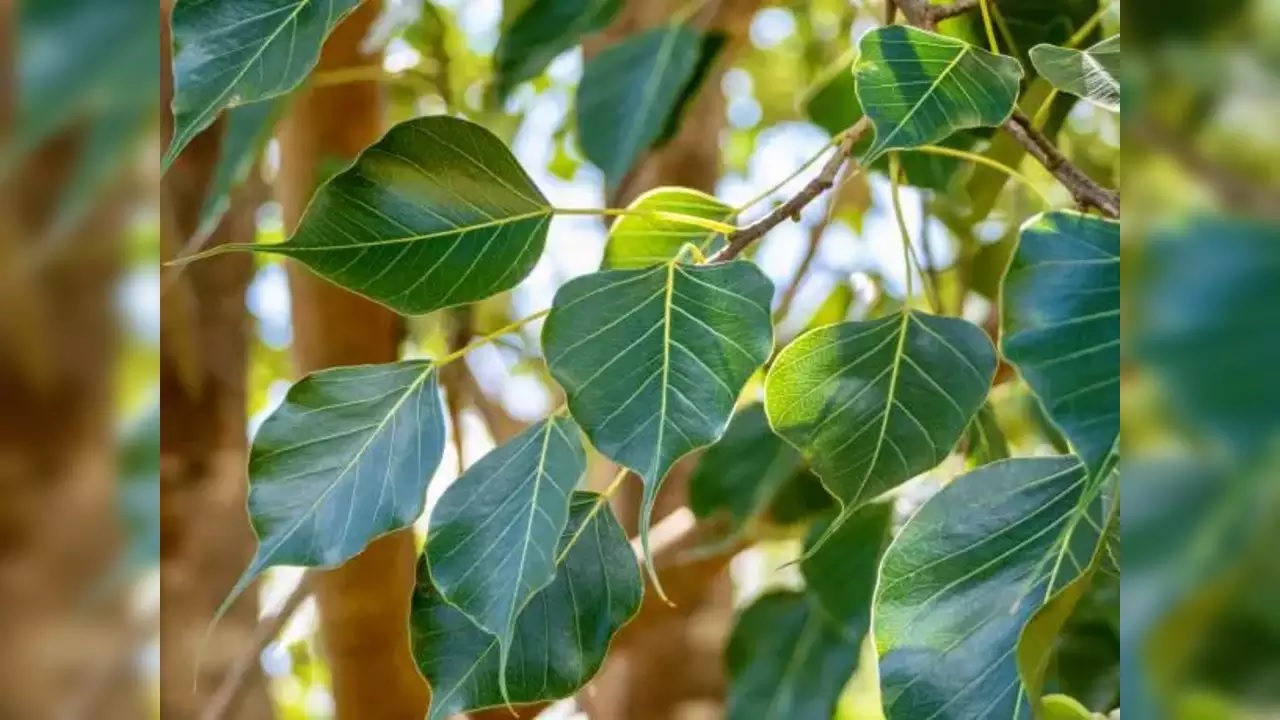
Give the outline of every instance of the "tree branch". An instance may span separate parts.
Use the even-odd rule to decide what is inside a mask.
[[[911,24],[929,30],[935,30],[939,22],[968,12],[978,7],[978,0],[958,0],[946,5],[934,5],[928,0],[897,0],[898,5],[909,20]]]

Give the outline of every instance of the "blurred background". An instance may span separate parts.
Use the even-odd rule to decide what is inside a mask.
[[[629,0],[616,22],[497,105],[489,91],[494,49],[505,22],[533,0],[369,0],[334,32],[312,77],[291,96],[226,113],[160,178],[159,157],[171,131],[166,0],[24,0],[4,4],[3,147],[0,151],[0,718],[419,718],[427,695],[404,646],[407,592],[424,530],[386,537],[340,570],[307,576],[288,568],[273,571],[213,626],[210,619],[254,550],[244,506],[247,440],[299,373],[334,365],[438,355],[548,305],[560,283],[598,268],[607,227],[596,217],[556,217],[540,266],[513,292],[467,307],[404,320],[269,256],[227,255],[178,269],[161,262],[222,242],[280,242],[317,186],[397,121],[418,115],[455,112],[485,125],[506,141],[554,206],[619,208],[658,184],[701,188],[735,205],[764,192],[818,153],[843,126],[823,95],[839,88],[856,38],[885,17],[880,0],[722,0],[706,3],[694,21],[725,32],[728,43],[675,139],[645,159],[613,195],[579,152],[570,107],[585,58],[612,39],[668,19],[679,0]],[[1121,116],[1060,99],[1046,106],[1060,146],[1077,165],[1123,193],[1124,334],[1121,582],[1103,583],[1077,613],[1059,656],[1084,670],[1060,673],[1061,690],[1105,708],[1121,695],[1129,718],[1280,718],[1280,446],[1280,132],[1280,1],[1102,0],[1084,14],[1104,37],[1124,28],[1124,81],[1129,99]],[[769,588],[794,584],[800,537],[766,526],[746,552],[706,551],[713,529],[663,574],[677,607],[644,607],[588,696],[547,709],[546,716],[719,718],[724,700],[723,646],[737,609]],[[781,341],[812,325],[881,315],[900,304],[905,281],[885,175],[873,173],[848,182],[761,242],[754,256],[777,286]],[[1039,209],[1034,193],[985,170],[942,159],[910,177],[907,224],[945,306],[996,332],[995,291],[1021,222]],[[541,360],[535,325],[469,355],[445,381],[453,446],[431,488],[428,508],[460,470],[561,402]],[[1025,387],[1004,368],[990,420],[1018,454],[1062,446]],[[1045,171],[995,138],[974,138],[973,150],[1015,165],[1056,201],[1068,199]],[[850,683],[842,718],[879,718],[873,675]],[[683,507],[696,458],[677,466],[662,502],[666,513]],[[914,483],[899,509],[905,515],[959,468],[948,465]],[[595,457],[591,482],[607,483],[615,468]],[[804,183],[805,175],[773,193],[783,200]],[[1071,37],[1080,24],[1045,31]]]

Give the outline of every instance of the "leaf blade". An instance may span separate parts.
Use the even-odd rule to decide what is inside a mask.
[[[724,245],[722,234],[669,217],[656,216],[624,215],[616,220],[610,229],[601,269],[634,269],[647,267],[674,259],[685,244],[691,244],[707,255]],[[629,211],[640,213],[669,213],[727,223],[735,214],[735,210],[711,195],[685,188],[670,187],[651,190],[640,196],[628,207]]]
[[[1041,43],[1030,50],[1030,57],[1038,72],[1059,90],[1075,95],[1105,109],[1118,112],[1121,105],[1121,89],[1119,79],[1121,58],[1120,39],[1118,35],[1102,41],[1083,51]]]

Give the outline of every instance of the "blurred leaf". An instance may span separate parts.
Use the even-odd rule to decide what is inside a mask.
[[[161,511],[160,502],[160,407],[157,401],[131,424],[121,441],[119,459],[119,494],[121,510],[128,538],[127,567],[134,570],[158,565],[160,558]]]
[[[818,476],[808,469],[804,469],[794,475],[781,485],[765,513],[767,521],[773,525],[784,526],[791,525],[812,519],[813,517],[831,510],[835,507],[835,500],[826,489]]]
[[[1095,717],[1082,705],[1071,697],[1064,695],[1051,695],[1043,699],[1041,719],[1046,720],[1091,720]]]
[[[870,629],[872,604],[881,557],[890,540],[894,507],[893,502],[874,502],[861,506],[815,553],[807,554],[800,564],[807,588],[829,618],[838,625],[849,643],[856,647],[860,646]],[[811,532],[805,547],[807,552],[825,534],[825,527],[817,526]]]
[[[1033,69],[1028,50],[1037,44],[1065,45],[1099,10],[1102,0],[1001,0],[991,3],[997,26],[996,38],[1001,53],[1014,56],[1028,69]],[[983,19],[980,12],[969,12],[940,24],[940,30],[943,34],[963,39],[986,48],[988,44]],[[1083,40],[1087,43],[1095,41],[1102,35],[1096,27]]]
[[[852,287],[846,282],[839,282],[831,291],[814,312],[807,323],[805,329],[810,330],[820,327],[841,322],[847,318],[855,299]]]
[[[264,147],[270,139],[275,124],[287,103],[286,97],[274,99],[237,107],[227,111],[219,145],[218,159],[200,213],[196,238],[203,238],[213,233],[230,204],[232,191],[248,177]]]
[[[612,22],[622,5],[621,0],[529,0],[521,3],[513,3],[504,10],[512,11],[504,15],[504,28],[494,55],[495,70],[494,89],[498,99],[504,99],[522,82],[536,78],[559,55],[577,45],[585,35],[602,29]]]
[[[993,407],[989,401],[980,407],[966,431],[966,441],[967,455],[973,468],[1011,457],[1006,437],[1000,426]]]
[[[634,269],[647,267],[673,259],[685,244],[692,244],[705,254],[710,254],[724,246],[723,234],[673,219],[627,215],[618,218],[611,227],[602,262],[602,269]],[[672,213],[728,223],[735,214],[735,210],[714,197],[695,190],[675,187],[665,187],[651,190],[640,196],[629,206],[629,210],[647,213]]]
[[[561,538],[557,557],[564,555],[553,582],[535,595],[518,617],[505,680],[511,703],[521,704],[571,697],[600,669],[613,636],[639,610],[644,588],[629,542],[599,495],[576,491],[570,509],[570,520]],[[472,624],[469,618],[444,600],[433,587],[424,557],[419,563],[409,622],[412,652],[419,669],[434,690],[428,720],[440,720],[466,711],[503,705],[505,699],[500,689],[498,641]]]
[[[802,469],[803,460],[799,453],[775,434],[770,427],[762,405],[753,404],[735,413],[722,437],[703,453],[689,483],[689,506],[700,519],[724,510],[733,521],[735,532],[756,519],[769,507],[784,485]]]
[[[1113,36],[1083,51],[1044,44],[1031,48],[1031,58],[1037,69],[1047,80],[1060,90],[1083,98],[1106,110],[1120,111],[1121,93],[1119,80],[1121,57],[1119,36]]]

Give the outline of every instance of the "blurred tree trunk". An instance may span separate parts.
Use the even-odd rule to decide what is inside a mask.
[[[322,642],[332,671],[337,720],[420,720],[426,713],[428,692],[410,657],[406,621],[416,565],[412,531],[403,531],[380,539],[339,569],[320,573],[316,580]],[[341,168],[382,134],[382,96],[377,82],[359,82],[299,91],[281,128],[281,174],[276,184],[288,229],[296,225],[317,185]],[[400,319],[387,309],[326,282],[297,264],[290,264],[295,362],[300,373],[341,365],[396,361],[403,327]],[[377,64],[377,58],[361,52],[361,43],[379,9],[377,2],[366,2],[333,32],[324,49],[315,73]]]

